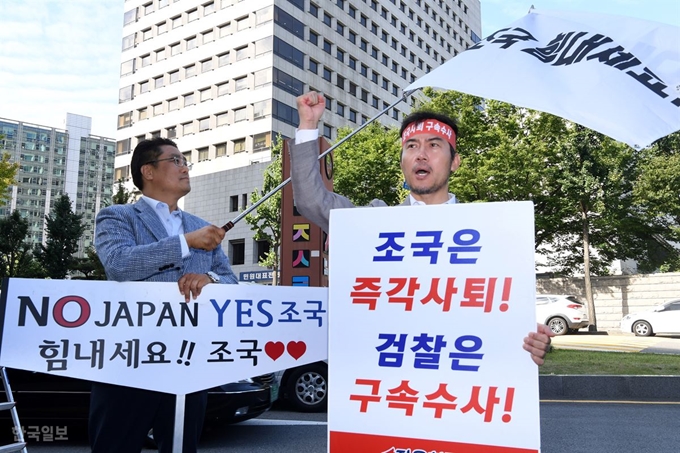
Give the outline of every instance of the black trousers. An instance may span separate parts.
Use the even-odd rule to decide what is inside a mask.
[[[101,383],[92,383],[88,429],[91,449],[93,453],[139,453],[143,446],[145,438],[152,427],[160,453],[172,453],[176,396],[170,394]],[[183,453],[196,453],[205,415],[207,400],[207,390],[186,395],[183,440]]]

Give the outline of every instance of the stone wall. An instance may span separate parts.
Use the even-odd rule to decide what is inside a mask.
[[[655,274],[621,275],[614,276],[592,277],[592,286],[598,329],[600,331],[620,329],[620,319],[627,314],[648,309],[659,303],[672,299],[680,298],[680,273],[661,273]],[[578,296],[585,302],[584,278],[580,277],[571,278],[537,278],[536,284],[537,294],[573,294]]]

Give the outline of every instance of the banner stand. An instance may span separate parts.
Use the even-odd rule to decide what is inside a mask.
[[[175,419],[173,439],[173,453],[182,453],[183,448],[183,434],[184,424],[185,404],[186,394],[182,394],[180,395],[176,395],[176,400]]]

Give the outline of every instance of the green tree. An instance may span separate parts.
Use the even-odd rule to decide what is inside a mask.
[[[46,222],[47,236],[46,245],[41,244],[37,250],[36,255],[46,272],[48,277],[55,279],[64,279],[73,267],[76,261],[73,255],[77,250],[79,240],[85,229],[82,219],[82,214],[75,214],[71,209],[71,203],[68,195],[62,194],[56,201],[50,214],[46,216]]]
[[[0,144],[3,150],[0,160],[0,206],[6,205],[6,201],[9,196],[8,188],[16,183],[15,180],[17,172],[19,168],[19,163],[12,163],[10,154],[4,151],[5,146],[4,139],[4,135],[0,135]]]
[[[8,217],[0,219],[0,277],[15,277],[20,276],[21,269],[32,259],[31,248],[25,241],[28,230],[28,222],[22,218],[19,212],[15,210]]]
[[[94,247],[90,246],[85,249],[86,256],[82,258],[76,258],[72,268],[72,270],[79,272],[84,276],[82,279],[89,280],[105,280],[107,279],[104,268],[95,251]]]
[[[386,128],[378,122],[373,122],[346,142],[338,152],[334,154],[334,172],[333,183],[334,191],[347,197],[356,205],[366,205],[376,198],[381,199],[389,205],[398,205],[405,197],[407,192],[403,187],[404,180],[400,165],[400,156],[401,148],[398,138],[398,130],[394,128]],[[338,132],[338,140],[345,138],[352,130],[348,128],[341,128]]]
[[[113,204],[127,204],[134,201],[134,193],[126,189],[124,179],[120,178],[116,183],[116,191],[113,195],[112,200]]]
[[[651,147],[642,151],[647,157],[642,166],[641,171],[634,188],[634,195],[636,203],[640,210],[640,215],[645,217],[649,224],[660,225],[662,232],[655,234],[652,244],[653,255],[641,257],[640,268],[645,271],[661,270],[665,272],[674,271],[680,271],[680,252],[671,244],[680,242],[680,175],[680,132],[676,132],[655,142]]]
[[[260,265],[273,270],[273,278],[272,285],[278,285],[278,274],[280,262],[281,228],[281,191],[279,190],[258,206],[254,212],[246,215],[244,219],[255,233],[254,238],[258,241],[267,241],[270,247],[264,258],[259,261]],[[250,197],[251,205],[259,201],[268,193],[282,182],[282,157],[283,139],[279,133],[273,144],[271,150],[272,161],[264,171],[263,178],[263,186],[261,191],[255,188]]]

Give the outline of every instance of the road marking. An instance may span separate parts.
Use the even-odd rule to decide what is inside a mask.
[[[239,423],[239,426],[246,425],[273,426],[282,425],[289,425],[302,426],[300,425],[316,426],[327,425],[327,422],[321,421],[314,421],[292,420],[259,419],[255,418]]]

